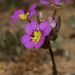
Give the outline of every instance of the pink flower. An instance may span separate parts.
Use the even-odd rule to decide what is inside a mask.
[[[61,4],[59,5],[66,3],[70,1],[71,0],[54,0],[55,4]]]
[[[36,10],[34,10],[36,6],[36,3],[34,3],[30,8],[26,14],[23,13],[25,12],[21,9],[15,11],[14,13],[15,14],[11,16],[11,19],[17,19],[19,20],[15,20],[9,23],[9,25],[10,25],[20,20],[25,20],[26,18],[26,20],[30,18],[31,17],[36,14]]]
[[[55,3],[49,2],[50,1],[40,0],[40,3],[50,5],[56,5],[57,7],[61,7],[62,5],[63,4],[69,2],[71,0],[54,0]]]
[[[25,30],[27,34],[26,34],[21,37],[21,41],[24,46],[28,48],[33,48],[35,45],[35,49],[37,49],[41,47],[45,40],[45,36],[46,36],[51,32],[52,28],[52,27],[48,25],[50,24],[46,21],[41,22],[38,27],[38,23],[35,21],[31,21],[31,23],[26,25],[25,28]]]

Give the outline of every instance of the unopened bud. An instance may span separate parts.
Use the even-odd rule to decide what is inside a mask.
[[[39,18],[40,22],[44,21],[43,15],[42,12],[39,12]]]

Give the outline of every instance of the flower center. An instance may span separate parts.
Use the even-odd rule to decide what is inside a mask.
[[[25,16],[25,14],[21,14],[20,13],[19,18],[24,20],[25,18],[26,20],[29,14],[29,11],[28,14],[27,12]]]
[[[57,10],[60,8],[60,7],[56,5],[52,4],[53,7],[54,5]]]
[[[42,33],[39,31],[34,31],[33,33],[33,37],[31,37],[32,41],[36,43],[35,44],[39,41],[40,41]]]

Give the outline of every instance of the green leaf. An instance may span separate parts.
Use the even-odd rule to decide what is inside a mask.
[[[60,28],[61,24],[61,17],[59,15],[57,19],[57,24],[56,31],[58,32]]]

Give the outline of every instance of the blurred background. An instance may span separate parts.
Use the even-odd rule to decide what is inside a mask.
[[[36,15],[30,18],[32,20],[37,20],[38,13],[41,11],[42,12],[45,19],[46,20],[48,20],[48,16],[52,16],[53,15],[54,7],[53,7],[49,5],[44,5],[39,2],[41,0],[0,0],[0,75],[51,75],[52,73],[52,63],[48,49],[44,49],[40,48],[39,50],[34,49],[28,49],[24,47],[20,41],[21,36],[24,34],[25,34],[24,28],[25,26],[28,22],[23,20],[15,23],[11,25],[8,24],[12,21],[11,17],[17,9],[23,9],[26,13],[30,7],[33,3],[37,3],[37,7],[36,8],[37,12]],[[57,14],[55,19],[57,20],[57,17],[60,16],[61,16],[61,27],[58,33],[58,39],[56,41],[52,42],[52,46],[54,55],[55,56],[55,60],[57,67],[58,72],[62,74],[63,75],[75,75],[75,0],[71,0],[70,2],[66,4],[58,10]],[[50,1],[54,1],[52,0],[47,0]]]

